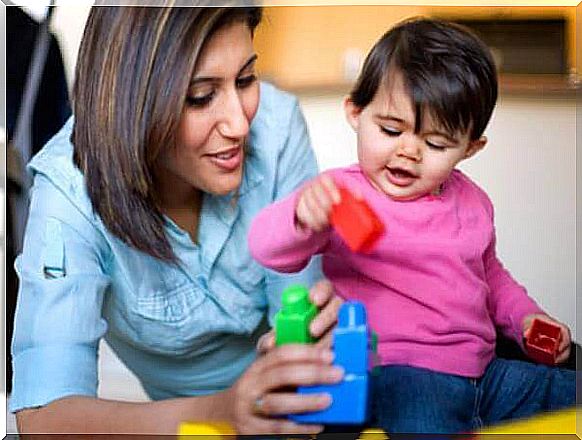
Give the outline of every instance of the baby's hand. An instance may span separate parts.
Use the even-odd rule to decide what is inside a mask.
[[[525,317],[523,321],[523,334],[526,339],[528,338],[532,325],[534,319],[537,319],[559,326],[561,331],[561,339],[556,356],[556,363],[558,364],[564,362],[569,358],[571,345],[571,336],[569,328],[567,326],[545,314],[530,314]]]
[[[322,174],[305,187],[299,199],[295,213],[296,225],[302,229],[308,229],[317,232],[323,231],[329,227],[330,223],[329,219],[333,204],[339,203],[341,199],[339,191],[331,177],[325,174]]]

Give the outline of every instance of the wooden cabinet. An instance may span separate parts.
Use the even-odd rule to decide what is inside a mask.
[[[438,17],[454,20],[512,20],[537,19],[565,21],[564,42],[566,73],[576,68],[576,6],[500,7],[426,6],[420,5],[402,6],[380,5],[359,6],[355,5],[337,6],[271,6],[265,8],[265,20],[257,32],[256,45],[259,56],[259,68],[262,75],[283,87],[294,91],[336,89],[348,89],[354,78],[363,59],[376,40],[393,25],[402,19],[420,15]],[[551,83],[553,88],[561,88],[568,80],[567,75],[557,75],[553,79],[543,78],[543,84]],[[508,77],[508,83],[519,84],[521,76]],[[535,81],[534,76],[526,76],[526,81]]]

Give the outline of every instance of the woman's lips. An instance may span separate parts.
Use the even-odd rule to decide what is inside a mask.
[[[241,164],[243,156],[241,147],[237,147],[215,154],[210,154],[206,155],[211,162],[218,167],[226,171],[234,171],[238,169]]]
[[[397,186],[402,186],[402,187],[411,185],[418,177],[406,170],[399,168],[392,168],[386,167],[388,180],[393,184]]]

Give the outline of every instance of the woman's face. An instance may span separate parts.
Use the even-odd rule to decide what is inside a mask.
[[[255,54],[250,30],[244,22],[234,22],[217,30],[204,46],[194,71],[179,124],[177,148],[164,151],[160,157],[159,167],[163,198],[189,194],[194,189],[217,195],[224,195],[238,188],[241,181],[244,158],[244,144],[259,103],[259,85],[255,71]]]

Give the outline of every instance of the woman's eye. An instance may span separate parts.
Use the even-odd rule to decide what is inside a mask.
[[[399,136],[402,132],[398,130],[392,128],[380,126],[381,131],[391,137],[395,137]]]
[[[246,76],[238,78],[236,81],[236,85],[240,88],[244,88],[249,86],[257,80],[257,76],[255,74],[251,74]]]
[[[435,150],[442,151],[446,149],[448,147],[445,145],[438,144],[428,141],[426,141],[426,143],[430,148]]]
[[[187,96],[186,101],[189,106],[196,107],[203,107],[209,104],[210,103],[214,96],[214,91],[204,95],[191,96]]]

